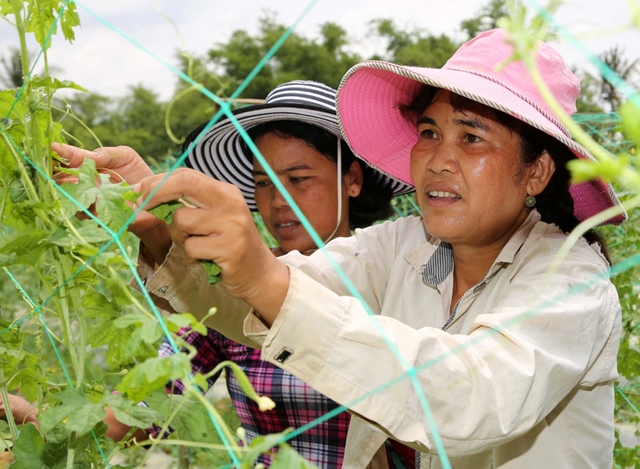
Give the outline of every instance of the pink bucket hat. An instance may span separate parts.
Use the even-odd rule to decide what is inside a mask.
[[[583,147],[574,141],[564,126],[560,123],[539,93],[523,63],[511,62],[498,71],[496,67],[512,55],[514,47],[505,41],[508,34],[505,30],[495,29],[481,34],[462,46],[441,69],[409,67],[378,61],[366,61],[352,67],[343,78],[337,94],[338,115],[342,132],[354,153],[382,172],[405,183],[413,185],[410,173],[409,154],[418,137],[417,127],[402,116],[398,104],[409,104],[423,84],[445,89],[513,116],[561,141],[579,158],[594,160],[593,156]],[[540,42],[536,62],[537,68],[549,88],[564,110],[570,115],[576,112],[576,99],[580,91],[579,81],[552,47]],[[571,185],[570,191],[574,201],[574,214],[580,221],[620,203],[611,186],[600,180]],[[619,224],[627,218],[625,211],[606,223]]]

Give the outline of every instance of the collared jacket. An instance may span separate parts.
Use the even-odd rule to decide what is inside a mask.
[[[334,240],[325,251],[306,257],[294,252],[280,258],[291,267],[290,287],[279,316],[269,330],[246,306],[232,307],[214,320],[226,335],[239,333],[238,317],[246,317],[244,334],[262,346],[262,359],[273,362],[350,409],[358,417],[351,420],[345,455],[344,468],[365,468],[374,461],[388,435],[422,452],[421,468],[440,468],[446,457],[453,468],[611,468],[614,437],[613,422],[614,403],[613,382],[617,378],[616,359],[621,326],[619,299],[607,275],[608,265],[598,248],[581,239],[563,255],[562,250],[567,238],[556,226],[540,222],[535,210],[500,252],[482,281],[465,293],[449,314],[452,284],[450,248],[427,234],[420,218],[406,218],[357,231],[354,237]],[[161,271],[148,284],[150,291],[169,286],[169,301],[199,316],[221,295]],[[336,263],[367,304],[369,312],[352,294],[334,267]]]

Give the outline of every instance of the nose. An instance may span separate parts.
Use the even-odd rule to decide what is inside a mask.
[[[412,166],[418,166],[424,171],[429,171],[436,174],[441,174],[445,172],[454,173],[457,167],[456,152],[454,145],[445,140],[441,140],[428,146],[421,145],[420,141],[411,149],[411,160]]]
[[[289,206],[286,200],[279,190],[272,185],[271,198],[271,207],[276,209],[280,209]]]

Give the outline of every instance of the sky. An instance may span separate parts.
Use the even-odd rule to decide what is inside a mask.
[[[164,99],[169,98],[178,78],[160,59],[169,65],[176,66],[176,51],[181,50],[194,54],[203,54],[214,44],[227,41],[234,30],[243,29],[255,34],[260,16],[267,8],[275,13],[278,22],[288,25],[294,24],[310,5],[307,0],[80,0],[77,3],[82,25],[76,32],[76,41],[70,45],[63,40],[61,35],[56,36],[48,55],[50,65],[55,65],[54,77],[71,80],[90,90],[112,97],[125,95],[128,86],[142,84],[156,92]],[[366,39],[369,20],[379,18],[391,18],[397,26],[409,30],[420,28],[434,34],[444,33],[455,38],[464,39],[458,27],[462,20],[474,17],[489,0],[317,0],[295,29],[309,38],[317,36],[320,24],[330,21],[340,24],[358,44],[359,52],[365,54],[383,46]],[[584,51],[598,54],[615,45],[620,45],[628,59],[640,58],[640,32],[627,27],[631,17],[629,2],[634,2],[640,10],[640,0],[566,0],[554,17],[562,28],[579,39],[585,50],[580,51],[565,41],[555,43],[567,62],[595,72],[584,57]],[[9,47],[18,45],[17,32],[8,22],[0,20],[0,55],[6,54]]]

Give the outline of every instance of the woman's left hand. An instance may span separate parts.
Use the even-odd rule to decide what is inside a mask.
[[[148,210],[163,203],[181,199],[194,206],[180,208],[174,214],[171,230],[171,237],[174,243],[183,249],[187,256],[193,259],[212,259],[222,270],[222,282],[230,294],[247,302],[257,310],[265,322],[272,323],[279,311],[288,290],[289,278],[288,268],[276,259],[262,240],[255,226],[247,205],[239,189],[232,185],[215,180],[195,170],[181,168],[168,175],[162,174],[144,179],[135,189],[143,194],[137,204],[142,203],[153,193],[144,208]]]
[[[33,423],[36,427],[40,427],[37,419],[38,409],[30,404],[28,401],[21,397],[12,394],[8,394],[9,402],[8,407],[0,396],[0,417],[4,418],[6,415],[6,408],[10,407],[12,413],[15,421],[18,425],[29,423]]]

